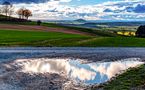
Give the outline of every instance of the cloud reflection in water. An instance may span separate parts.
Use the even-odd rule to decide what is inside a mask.
[[[102,83],[108,80],[120,72],[127,69],[131,67],[135,67],[144,63],[144,62],[137,61],[135,60],[134,62],[133,58],[128,59],[121,61],[112,62],[94,63],[82,64],[78,58],[78,60],[64,59],[49,59],[44,58],[40,59],[20,59],[15,61],[16,64],[17,62],[17,66],[23,67],[21,71],[27,73],[56,73],[62,75],[64,75],[68,77],[77,81],[85,82],[83,83],[86,84],[97,84]]]

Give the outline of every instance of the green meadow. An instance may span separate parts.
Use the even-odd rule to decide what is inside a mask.
[[[38,46],[63,47],[144,47],[145,45],[145,39],[143,38],[138,38],[134,36],[126,36],[121,33],[128,32],[135,32],[137,28],[137,26],[131,27],[127,26],[121,27],[112,27],[112,28],[101,26],[101,28],[99,29],[93,29],[77,27],[63,26],[53,23],[42,23],[42,26],[54,28],[63,28],[71,31],[72,30],[77,30],[82,32],[86,32],[92,34],[92,36],[90,35],[81,35],[69,34],[58,32],[53,32],[35,31],[15,30],[11,30],[11,28],[8,30],[6,30],[0,29],[0,46]],[[28,25],[35,26],[38,24],[34,21],[26,22],[16,22],[2,21],[4,22],[0,22],[0,24],[20,25]],[[116,33],[119,32],[120,34]]]
[[[104,90],[144,90],[145,86],[144,88],[145,78],[144,80],[145,76],[145,72],[144,74],[145,70],[145,65],[141,65],[141,66],[135,68],[131,68],[129,69],[124,73],[120,75],[119,75],[116,77],[114,79],[104,86]]]
[[[118,36],[100,36],[102,35],[94,36],[87,36],[83,35],[69,34],[58,32],[49,32],[31,31],[27,31],[9,30],[0,30],[0,46],[39,46],[62,47],[68,46],[69,47],[144,47],[145,45],[145,39],[143,38],[130,37]]]
[[[54,32],[48,32],[32,31],[25,31],[9,30],[0,30],[0,45],[3,46],[67,46],[69,43],[69,45],[73,44],[78,41],[82,41],[81,40],[92,38],[91,37],[78,35],[73,34],[69,34]]]
[[[109,81],[106,83],[99,85],[101,86],[96,86],[92,87],[92,89],[90,90],[144,90],[145,86],[144,85],[145,81],[144,77],[145,79],[145,72],[144,74],[145,70],[145,65],[142,65],[134,68],[130,68],[125,71],[125,73],[120,74],[113,78]]]

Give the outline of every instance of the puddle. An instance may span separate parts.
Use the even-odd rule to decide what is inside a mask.
[[[69,48],[71,47],[65,48],[55,48],[43,47],[45,48],[40,47],[40,48],[29,47],[13,48],[15,47],[9,48],[5,47],[7,48],[0,48],[0,90],[54,90],[90,90],[91,85],[95,85],[106,82],[116,75],[121,73],[125,70],[131,67],[135,67],[139,65],[144,63],[145,53],[145,48],[91,48]],[[95,62],[96,61],[103,61],[101,62]],[[102,62],[104,61],[110,61],[108,62]],[[114,60],[119,60],[117,61],[112,61]],[[67,58],[67,57],[71,57],[71,58]],[[77,58],[75,59],[71,59],[73,58]],[[76,59],[78,58],[82,58],[80,59]],[[90,62],[94,62],[94,63],[90,63]],[[126,59],[123,58],[128,58]]]
[[[138,61],[141,59],[137,58],[131,58],[118,61],[112,62],[99,62],[83,64],[83,60],[77,59],[76,60],[70,59],[50,59],[43,58],[39,59],[22,59],[16,60],[12,63],[9,65],[4,65],[7,67],[15,66],[20,69],[17,71],[31,74],[44,73],[49,73],[53,74],[53,73],[61,75],[59,76],[64,76],[72,80],[76,83],[78,84],[80,83],[86,85],[90,85],[103,83],[109,80],[117,74],[118,74],[131,67],[135,67],[139,65],[144,64],[144,62]]]

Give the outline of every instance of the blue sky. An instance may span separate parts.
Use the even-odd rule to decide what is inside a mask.
[[[79,0],[81,1],[76,0],[72,0],[70,3],[70,5],[92,5],[105,2],[110,1],[118,1],[116,0]],[[117,0],[120,1],[122,0]]]
[[[91,20],[145,20],[145,1],[143,0],[7,0],[8,1],[14,4],[14,8],[16,12],[20,7],[25,7],[33,11],[33,17],[32,15],[31,19],[39,19],[62,20],[66,20],[70,19],[72,20],[82,18],[82,19]],[[0,0],[1,3],[5,1],[7,1],[5,0]],[[15,13],[14,16],[17,16]]]

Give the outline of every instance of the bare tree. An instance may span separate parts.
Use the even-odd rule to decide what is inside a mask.
[[[13,7],[9,9],[8,16],[11,17],[11,16],[14,12],[14,8]]]
[[[4,12],[6,16],[11,15],[13,11],[12,7],[13,9],[13,5],[9,2],[8,3],[7,1],[2,4],[3,5],[2,10],[3,14]]]
[[[2,16],[1,17],[2,11],[2,7],[0,7],[0,20]]]
[[[2,14],[2,7],[0,7],[0,14]]]
[[[0,5],[0,19],[2,16],[1,17],[2,14],[2,7]]]

